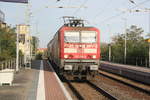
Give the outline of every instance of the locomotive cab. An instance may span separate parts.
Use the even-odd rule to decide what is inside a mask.
[[[73,28],[75,29],[67,30],[63,31],[63,37],[62,52],[62,64],[61,64],[63,67],[63,73],[67,75],[70,74],[74,77],[80,77],[95,76],[98,70],[99,64],[100,53],[99,42],[99,33],[95,28],[91,28],[81,29]]]

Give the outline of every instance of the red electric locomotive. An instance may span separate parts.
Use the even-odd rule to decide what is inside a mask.
[[[65,23],[57,32],[53,38],[48,44],[48,56],[51,61],[56,64],[58,69],[59,73],[65,76],[71,76],[81,78],[86,78],[90,76],[92,76],[94,77],[97,73],[99,67],[100,53],[100,33],[98,29],[93,27],[84,27],[83,20],[77,19],[76,19],[73,17],[69,17],[68,23],[65,22]]]

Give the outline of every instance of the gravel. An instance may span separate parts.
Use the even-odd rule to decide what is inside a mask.
[[[95,81],[93,83],[102,88],[113,94],[115,96],[121,100],[150,100],[150,95],[144,93],[137,90],[133,88],[128,86],[121,83],[118,83],[118,82],[111,79],[107,78],[103,76],[97,76]]]

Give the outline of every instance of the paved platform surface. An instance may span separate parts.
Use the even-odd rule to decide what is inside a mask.
[[[53,69],[51,65],[45,60],[43,61],[38,60],[32,62],[32,68],[30,69],[21,69],[19,73],[15,74],[15,79],[14,77],[13,85],[11,86],[1,86],[0,89],[0,100],[72,100],[72,99],[69,94],[66,90],[62,85],[60,81],[56,75],[56,74]]]
[[[36,100],[36,96],[37,86],[39,74],[40,65],[41,61],[33,61],[32,64],[32,68],[30,69],[23,69],[23,68],[18,72],[20,73],[15,74],[14,81],[13,80],[13,85],[11,86],[0,86],[0,100]]]
[[[54,73],[55,73],[52,68],[51,65],[49,65],[45,60],[44,63],[44,78],[45,82],[44,80],[45,84],[45,92],[46,100],[67,100],[67,98],[66,98],[64,93],[61,88],[59,83]]]

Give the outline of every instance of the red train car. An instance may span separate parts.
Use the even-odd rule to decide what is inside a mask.
[[[70,76],[83,78],[82,77],[88,78],[86,77],[90,76],[95,76],[97,72],[99,67],[100,53],[100,33],[98,29],[93,27],[76,26],[78,25],[76,23],[74,27],[73,25],[75,24],[68,24],[63,26],[57,31],[57,32],[53,38],[48,44],[47,46],[48,48],[48,56],[50,60],[56,64],[60,74],[61,74],[65,76]]]

